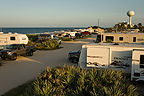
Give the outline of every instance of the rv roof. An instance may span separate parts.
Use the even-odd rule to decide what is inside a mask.
[[[122,33],[118,32],[120,33],[101,33],[104,34],[140,34],[144,35],[144,33],[131,32]]]
[[[90,43],[92,44],[87,44],[87,46],[103,46],[107,47],[105,46],[114,47],[131,47],[140,48],[144,48],[144,43],[118,43],[120,44],[116,43],[101,43],[103,44],[99,43]]]

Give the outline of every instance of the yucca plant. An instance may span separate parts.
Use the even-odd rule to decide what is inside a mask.
[[[55,40],[51,39],[47,39],[49,40],[44,41],[41,43],[35,43],[36,48],[39,49],[54,49],[59,48],[59,43]]]
[[[136,89],[133,85],[130,85],[130,84],[123,75],[123,73],[122,71],[118,71],[105,69],[91,69],[87,70],[85,69],[81,69],[77,67],[71,66],[65,66],[61,68],[51,68],[47,67],[47,70],[40,75],[38,77],[33,83],[33,94],[36,96],[137,96]]]

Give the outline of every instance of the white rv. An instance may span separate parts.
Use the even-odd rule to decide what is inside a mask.
[[[27,38],[26,34],[20,34],[16,33],[12,34],[12,33],[5,34],[2,32],[0,32],[0,46],[3,46],[13,44],[27,44],[28,42],[28,36]]]
[[[86,45],[83,45],[82,47],[81,54],[79,59],[79,63],[78,63],[81,68],[89,68],[93,67],[100,68],[106,68],[122,70],[127,73],[131,74],[131,80],[144,80],[144,45],[132,44],[121,44],[117,45],[113,44],[90,44]]]
[[[75,34],[78,32],[65,32],[65,35],[69,34],[70,36],[75,37]]]

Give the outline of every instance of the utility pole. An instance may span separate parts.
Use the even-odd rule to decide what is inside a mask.
[[[102,32],[100,32],[101,36],[101,46],[103,42],[102,40],[103,36],[102,37]],[[98,17],[98,28],[100,26],[100,22]]]
[[[99,23],[99,17],[98,20],[98,28],[100,24]]]

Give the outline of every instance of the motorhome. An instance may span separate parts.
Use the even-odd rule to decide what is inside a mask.
[[[98,43],[99,44],[93,44],[83,45],[82,48],[78,64],[81,68],[106,68],[122,70],[126,73],[131,74],[131,80],[144,80],[144,45],[138,44],[108,44],[110,43],[102,44],[102,45]]]
[[[16,33],[12,34],[12,33],[5,34],[2,32],[0,32],[0,46],[3,46],[13,44],[27,44],[28,42],[28,36],[27,38],[26,34],[20,34]]]
[[[140,33],[132,32],[133,33],[128,32],[126,33],[102,33],[97,35],[96,41],[99,42],[107,42],[122,43],[144,43],[144,33]]]

